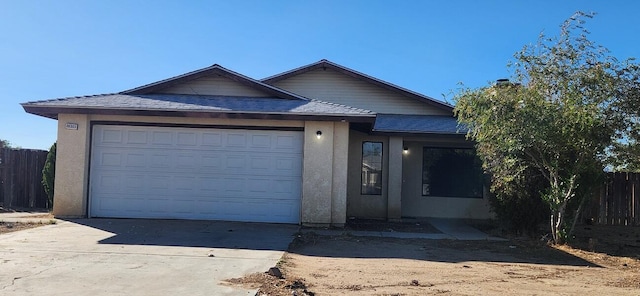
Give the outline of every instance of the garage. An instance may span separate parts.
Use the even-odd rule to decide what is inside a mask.
[[[90,166],[89,216],[94,217],[183,219],[197,219],[260,222],[299,223],[302,188],[303,132],[299,129],[282,129],[227,127],[222,128],[204,127],[147,126],[96,124],[92,126]]]

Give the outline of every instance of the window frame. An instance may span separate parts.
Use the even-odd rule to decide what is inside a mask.
[[[360,186],[360,195],[380,196],[382,195],[383,179],[384,155],[384,143],[381,141],[362,141],[361,150],[361,163],[360,161],[361,166],[360,175],[361,179]],[[369,186],[364,186],[370,182],[365,183],[363,171],[365,166],[364,160],[365,154],[365,143],[376,144],[380,144],[380,156],[379,154],[380,162],[379,175],[376,179],[377,183],[373,183],[373,189],[377,189],[372,193],[364,188],[371,187]],[[379,189],[375,186],[379,181]]]
[[[482,167],[481,162],[479,168],[481,172],[480,176],[480,181],[481,183],[480,188],[479,195],[464,195],[466,196],[456,195],[452,196],[446,195],[441,195],[425,194],[424,185],[425,187],[425,178],[424,180],[425,172],[425,150],[430,149],[453,150],[466,150],[472,152],[476,158],[478,157],[475,148],[469,147],[461,147],[457,146],[455,147],[433,146],[422,146],[422,155],[421,172],[422,172],[420,180],[420,192],[422,197],[430,197],[453,198],[484,199],[484,191],[485,183],[484,185],[485,176]]]

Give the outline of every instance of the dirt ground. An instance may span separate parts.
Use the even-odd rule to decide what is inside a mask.
[[[346,235],[338,236],[319,236],[311,232],[299,233],[277,266],[280,277],[265,273],[252,274],[242,278],[228,280],[229,284],[260,289],[258,295],[492,295],[500,294],[513,295],[640,295],[640,227],[617,226],[579,225],[569,245],[551,246],[544,239],[520,238],[511,238],[507,241],[471,241],[371,238]],[[438,232],[427,225],[417,223],[398,225],[386,223],[382,229],[380,224],[366,222],[350,225],[352,230],[369,230],[386,231],[386,227],[391,227],[391,231]],[[0,222],[0,234],[41,226],[46,224]],[[50,214],[44,212],[40,218],[49,218]]]
[[[580,226],[573,242],[574,246],[552,246],[538,239],[514,238],[508,241],[469,241],[369,238],[350,236],[318,236],[312,233],[300,234],[278,265],[284,278],[280,279],[267,274],[256,274],[240,279],[233,279],[231,283],[260,289],[258,295],[496,295],[640,295],[640,227],[628,227]]]
[[[17,231],[27,229],[33,228],[45,225],[46,224],[34,223],[20,223],[4,222],[0,221],[0,234]]]
[[[21,217],[19,213],[29,213],[24,215],[24,217],[32,218],[45,219],[52,219],[55,217],[45,209],[17,209],[11,208],[11,209],[0,206],[0,213],[16,213],[17,217]],[[0,221],[0,234],[5,233],[28,229],[41,226],[46,225],[46,223],[34,223],[14,222],[10,222]],[[33,213],[42,213],[35,215]]]

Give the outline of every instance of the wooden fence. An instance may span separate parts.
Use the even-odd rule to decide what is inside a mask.
[[[591,203],[591,207],[584,212],[584,217],[593,220],[594,223],[605,225],[640,225],[640,173],[633,173],[618,172],[614,173],[607,173],[604,183],[600,190],[600,194],[594,198]]]
[[[41,183],[42,175],[42,170],[44,166],[48,152],[43,150],[0,148],[0,202],[4,207],[19,208],[46,208],[48,206],[47,196]]]

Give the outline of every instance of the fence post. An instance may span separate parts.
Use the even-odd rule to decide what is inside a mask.
[[[640,213],[637,211],[640,211],[640,202],[637,195],[638,193],[638,185],[640,185],[640,174],[635,174],[631,175],[633,176],[633,181],[631,185],[631,202],[632,206],[631,211],[632,221],[633,221],[632,225],[640,225]]]

